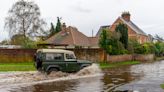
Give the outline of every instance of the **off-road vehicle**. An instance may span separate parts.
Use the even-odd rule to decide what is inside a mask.
[[[71,72],[75,72],[81,70],[79,69],[83,69],[83,68],[91,65],[92,63],[88,61],[84,60],[77,60],[75,55],[73,51],[66,50],[56,49],[38,49],[36,53],[34,58],[35,60],[35,64],[34,64],[37,70],[46,72],[48,74],[52,72],[53,71]]]

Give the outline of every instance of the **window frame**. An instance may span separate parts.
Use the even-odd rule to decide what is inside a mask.
[[[65,60],[68,61],[76,61],[76,57],[74,53],[65,53]],[[71,59],[67,58],[67,55],[73,55],[74,58]]]

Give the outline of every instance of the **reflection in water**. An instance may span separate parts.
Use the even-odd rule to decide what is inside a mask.
[[[104,76],[90,77],[85,78],[61,81],[48,83],[38,84],[31,86],[15,88],[11,89],[10,92],[127,92],[124,90],[136,90],[132,92],[163,92],[159,85],[163,82],[164,82],[164,61],[160,61],[162,62],[159,62],[144,64],[130,66],[118,67],[120,68],[105,69],[103,70]]]
[[[127,66],[125,67],[114,68],[110,69],[104,70],[105,73],[104,78],[102,81],[104,82],[104,89],[106,92],[110,92],[114,90],[116,89],[114,88],[116,88],[132,81],[135,79],[139,79],[141,77],[137,75],[138,76],[134,75],[136,74],[130,73],[130,66]]]
[[[59,81],[61,82],[56,82],[50,83],[40,84],[32,86],[18,88],[14,91],[10,91],[13,92],[53,92],[54,91],[61,92],[65,91],[70,90],[72,89],[73,85],[76,85],[76,81]]]
[[[122,86],[116,89],[123,90],[127,89],[134,90],[138,90],[140,92],[164,92],[164,90],[160,88],[160,84],[164,83],[164,61],[159,61],[161,62],[157,62],[146,64],[137,65],[133,66],[130,68],[131,72],[131,73],[135,73],[139,75],[143,75],[140,80],[134,81],[125,85]]]
[[[100,92],[104,89],[102,89],[103,87],[103,85],[100,78],[102,77],[92,77],[94,78],[80,79],[68,81],[52,82],[53,83],[40,84],[32,86],[18,88],[13,90],[13,91],[11,89],[11,92]],[[92,80],[97,80],[95,81]]]
[[[28,88],[29,89],[32,89],[29,91],[34,92],[55,92],[53,91],[62,92],[95,92],[110,92],[116,88],[135,79],[139,76],[133,75],[130,73],[130,66],[126,66],[126,67],[115,68],[111,69],[107,69],[103,70],[104,76],[100,76],[87,78],[73,80],[65,81],[55,82],[42,84],[38,84],[33,86],[27,87],[22,87],[18,89],[16,89],[16,91],[10,91],[13,92],[17,92],[17,91],[22,92],[29,92]]]
[[[103,82],[101,81],[101,77],[96,77],[94,78],[90,78],[86,80],[86,79],[79,80],[78,83],[74,88],[75,89],[69,92],[101,92],[103,89]]]

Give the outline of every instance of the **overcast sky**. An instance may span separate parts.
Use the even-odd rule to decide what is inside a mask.
[[[62,22],[65,22],[67,26],[68,25],[74,26],[78,28],[79,30],[80,31],[88,36],[92,36],[92,30],[94,30],[94,34],[96,34],[100,26],[105,25],[109,25],[113,23],[121,14],[124,11],[129,11],[131,14],[131,20],[145,32],[145,33],[155,35],[153,34],[158,34],[162,37],[164,37],[164,11],[163,13],[164,5],[164,0],[32,0],[36,3],[37,3],[40,8],[41,13],[41,17],[47,21],[47,22],[49,26],[52,21],[55,25],[56,23],[56,17],[62,17]],[[9,38],[8,36],[8,32],[4,32],[4,22],[5,18],[7,15],[8,11],[17,0],[2,0],[0,4],[0,42],[1,40]]]

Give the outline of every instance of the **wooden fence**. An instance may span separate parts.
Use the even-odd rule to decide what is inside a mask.
[[[8,62],[6,63],[10,62],[11,63],[24,62],[29,62],[33,61],[33,57],[35,52],[36,52],[36,49],[0,49],[0,63],[6,62],[4,63]]]
[[[7,62],[15,63],[18,62],[29,62],[33,61],[33,58],[36,51],[36,49],[0,49],[0,63]],[[69,50],[74,51],[77,58],[80,59],[85,60],[89,60],[94,62],[103,61],[104,57],[103,58],[104,54],[104,51],[101,49],[88,49],[90,48],[85,49],[81,48],[83,49],[66,49]]]

